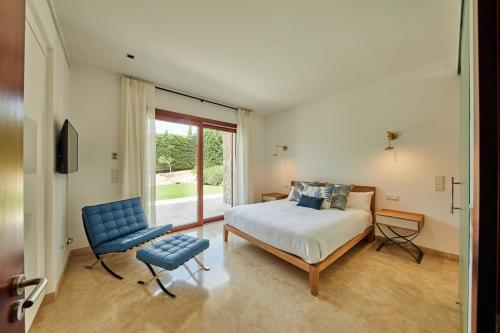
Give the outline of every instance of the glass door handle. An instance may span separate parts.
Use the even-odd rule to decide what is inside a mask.
[[[454,186],[457,185],[461,185],[461,182],[456,182],[454,177],[451,177],[451,192],[450,209],[450,213],[453,214],[455,210],[461,210],[461,208],[454,205]]]
[[[25,310],[33,305],[37,300],[42,293],[47,283],[47,279],[45,277],[41,277],[27,280],[25,274],[21,274],[13,277],[13,282],[11,288],[11,292],[14,297],[23,293],[25,288],[31,286],[36,286],[26,299],[22,300],[18,300],[14,305],[11,316],[12,321],[18,321],[24,319]]]

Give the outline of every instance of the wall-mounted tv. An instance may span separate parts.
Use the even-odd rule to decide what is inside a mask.
[[[72,173],[78,171],[78,134],[70,122],[66,119],[64,123],[59,136],[57,154],[57,172],[65,174]]]

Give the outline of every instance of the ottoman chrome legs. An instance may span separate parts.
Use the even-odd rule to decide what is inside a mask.
[[[147,247],[141,249],[136,252],[136,258],[147,266],[157,284],[165,293],[171,297],[176,296],[167,289],[158,276],[158,273],[154,270],[153,266],[159,270],[165,270],[172,271],[183,265],[189,260],[194,258],[198,265],[204,270],[209,270],[209,267],[205,265],[195,257],[201,253],[209,247],[209,240],[190,236],[183,234],[176,234],[172,236],[162,239]],[[138,281],[139,284],[147,284],[143,281]]]
[[[156,280],[157,283],[161,290],[171,297],[175,299],[176,295],[169,291],[163,284],[160,279],[158,275],[159,274],[164,271],[165,271],[165,269],[160,271],[157,273],[150,264],[146,263],[145,264],[148,268],[153,276],[152,278],[147,281],[144,281],[140,280],[136,282],[139,284],[144,285],[148,284],[154,280]],[[207,266],[202,263],[198,258],[194,257],[193,258],[196,262],[203,270],[208,271],[211,269]]]
[[[164,292],[169,296],[175,299],[176,295],[170,292],[162,283],[157,274],[154,270],[152,266],[149,264],[145,263],[145,264],[153,275],[153,278],[146,282],[145,282],[141,280],[136,283],[144,285],[147,284],[153,280],[157,280],[156,281],[158,285],[162,290]]]
[[[208,271],[210,270],[210,267],[203,264],[197,257],[193,257],[193,258],[196,262],[203,270]]]

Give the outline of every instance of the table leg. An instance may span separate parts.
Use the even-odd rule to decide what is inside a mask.
[[[390,226],[386,226],[392,233],[397,236],[392,237],[388,236],[380,226],[378,223],[377,227],[386,239],[377,247],[376,251],[379,251],[383,246],[388,245],[394,245],[398,246],[403,249],[407,252],[415,259],[418,264],[420,264],[423,256],[423,251],[416,245],[411,241],[418,236],[419,232],[418,230],[410,234],[406,235],[402,235],[396,231]],[[400,244],[408,244],[413,247],[416,251],[416,253],[413,252]],[[399,239],[402,241],[397,241]],[[390,244],[386,243],[390,242]]]

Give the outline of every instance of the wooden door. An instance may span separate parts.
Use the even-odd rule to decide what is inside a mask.
[[[0,152],[0,294],[0,332],[24,332],[24,320],[11,321],[11,312],[15,302],[24,296],[11,296],[11,287],[13,276],[23,273],[24,267],[23,234],[23,104],[24,64],[25,0],[0,0]]]

